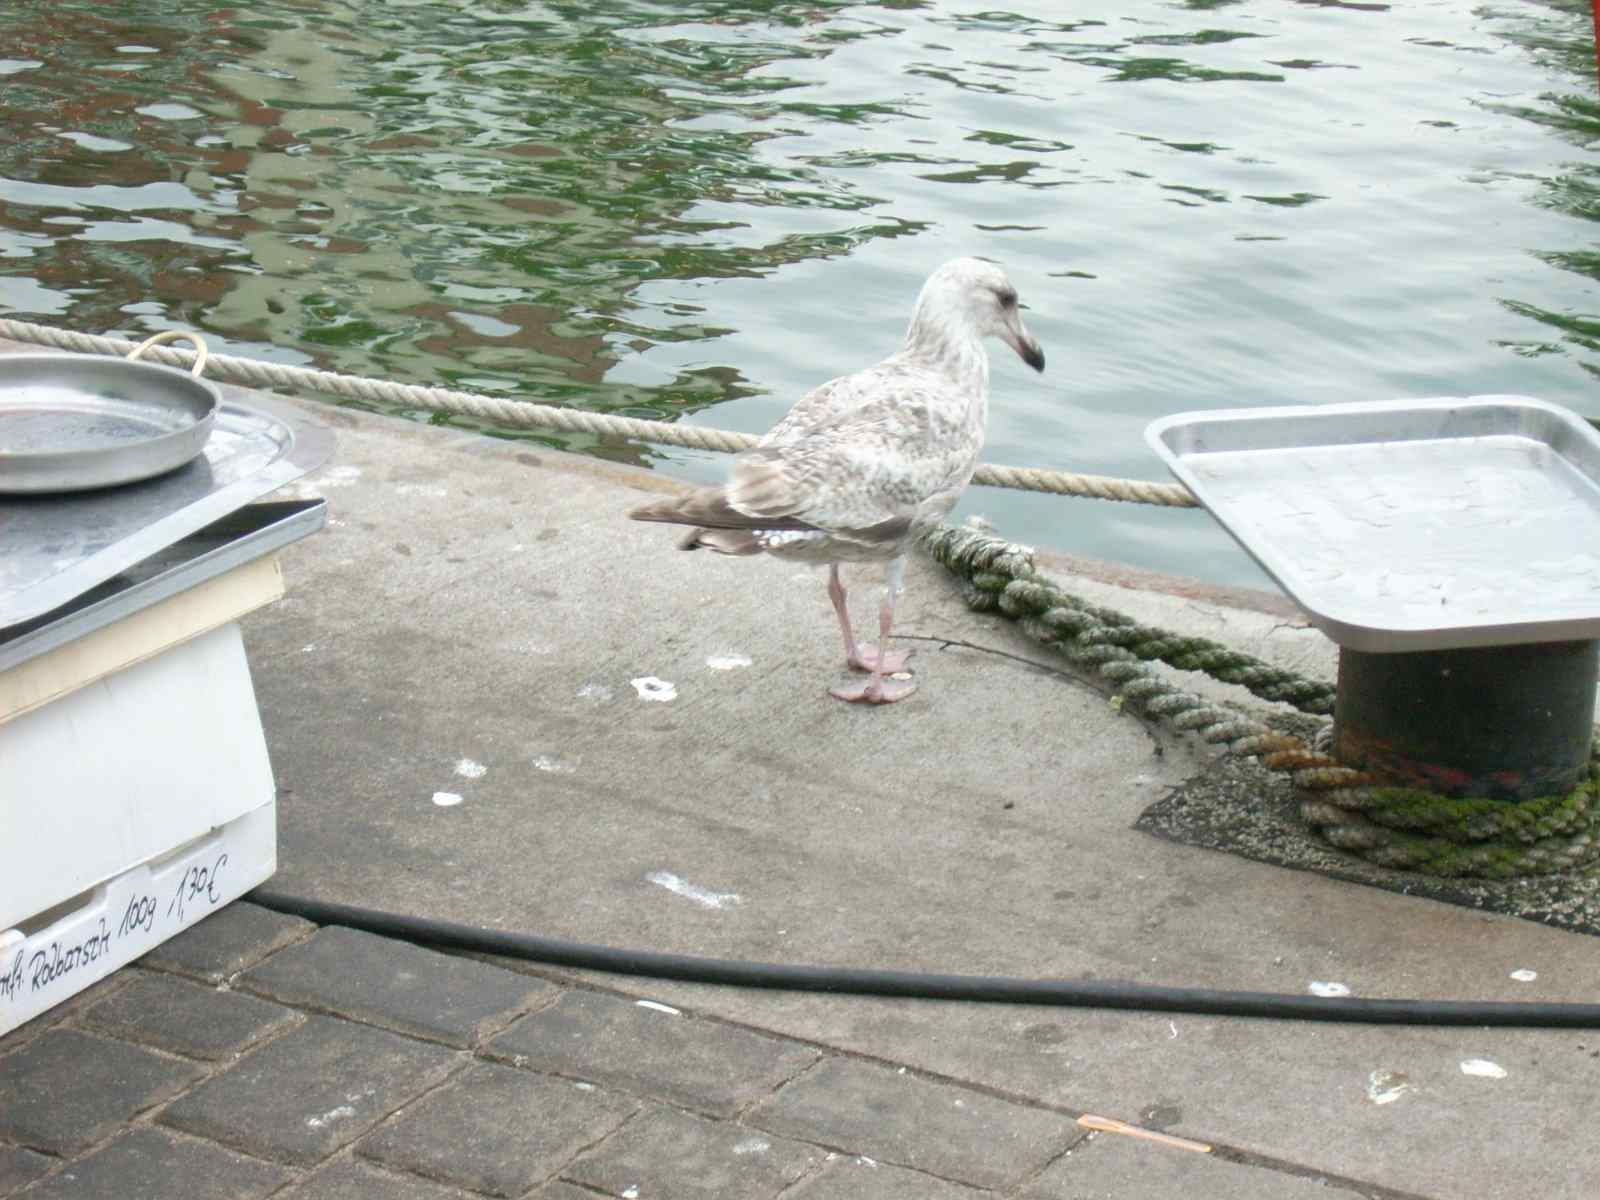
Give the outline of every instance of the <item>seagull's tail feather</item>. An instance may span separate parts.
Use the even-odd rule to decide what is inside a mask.
[[[755,555],[762,552],[763,547],[756,535],[748,531],[730,530],[717,530],[700,528],[692,531],[679,542],[678,548],[682,550],[708,549],[723,554],[737,556]]]
[[[660,501],[633,509],[628,514],[631,520],[681,524],[696,524],[697,520],[691,510],[698,496],[697,492],[689,495]]]
[[[714,530],[743,531],[817,531],[816,526],[791,516],[743,511],[730,504],[724,487],[701,487],[686,495],[636,508],[629,513],[630,518],[636,520],[701,526]]]
[[[708,549],[722,554],[743,556],[761,553],[764,548],[755,530],[749,527],[752,518],[731,509],[722,489],[717,487],[699,488],[688,495],[640,507],[628,514],[634,520],[696,525],[679,543],[679,550]]]

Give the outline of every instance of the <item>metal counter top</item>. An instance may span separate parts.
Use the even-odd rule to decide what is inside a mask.
[[[330,431],[305,424],[253,394],[249,406],[225,400],[218,412],[214,430],[202,455],[176,471],[144,482],[92,491],[57,495],[0,497],[0,633],[64,606],[121,573],[321,465],[332,451],[333,437]]]

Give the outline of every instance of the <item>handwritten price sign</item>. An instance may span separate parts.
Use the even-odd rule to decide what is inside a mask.
[[[0,1033],[6,1032],[137,957],[265,879],[275,866],[273,816],[270,806],[255,818],[256,828],[242,831],[227,827],[159,870],[137,867],[99,887],[83,908],[30,938],[0,931]],[[240,860],[248,864],[242,871],[233,865]]]

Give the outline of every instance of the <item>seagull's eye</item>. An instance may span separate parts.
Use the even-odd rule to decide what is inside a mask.
[[[998,301],[1002,308],[1008,309],[1013,308],[1017,305],[1018,297],[1016,292],[1011,290],[1001,290],[996,293]]]

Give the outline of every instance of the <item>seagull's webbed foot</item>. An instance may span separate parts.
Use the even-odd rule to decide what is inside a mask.
[[[834,697],[852,703],[885,704],[897,702],[912,694],[917,687],[914,681],[887,678],[905,671],[912,652],[881,649],[892,629],[895,599],[903,584],[904,558],[898,556],[889,563],[887,582],[879,615],[879,644],[856,643],[849,623],[845,593],[836,563],[830,565],[829,594],[837,615],[845,643],[847,665],[854,670],[870,672],[870,679],[830,689]]]
[[[911,657],[914,651],[908,650],[885,651],[870,643],[861,643],[856,646],[857,654],[847,657],[847,664],[850,669],[865,672],[877,670],[881,673],[887,675],[906,671]]]
[[[831,695],[846,702],[872,704],[890,704],[904,699],[916,691],[916,681],[874,677],[873,679],[836,687],[830,690]]]

